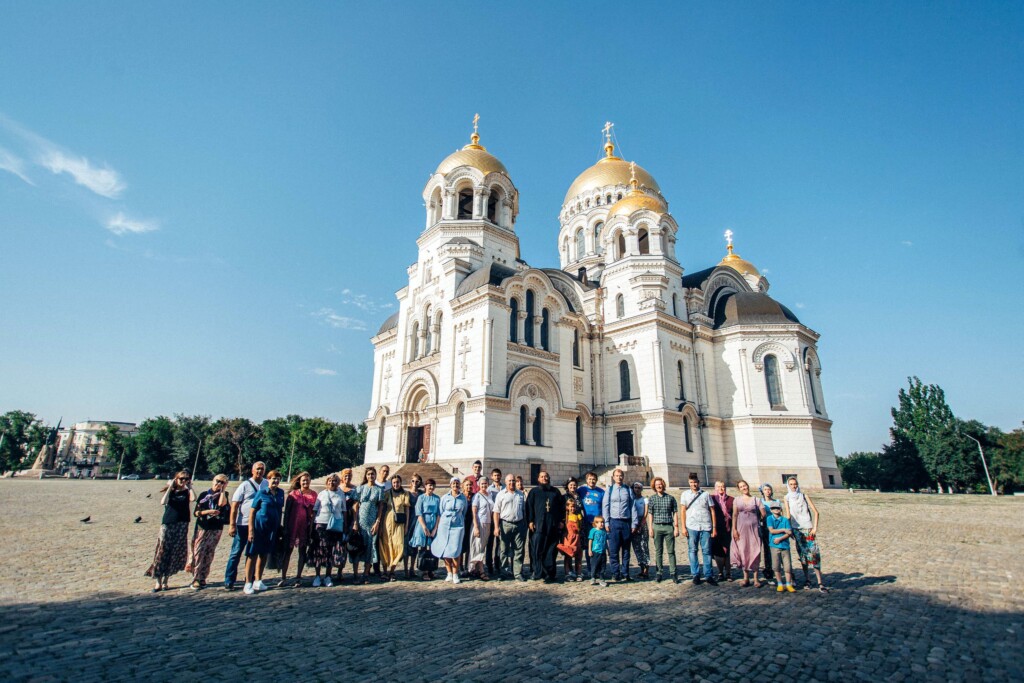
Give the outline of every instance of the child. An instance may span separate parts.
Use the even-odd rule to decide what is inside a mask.
[[[572,498],[566,498],[565,534],[561,542],[557,547],[564,555],[564,567],[567,580],[572,581],[582,581],[581,564],[581,557],[580,530],[583,518],[582,513],[577,509],[576,500]]]
[[[607,533],[603,516],[598,515],[594,518],[593,527],[589,533],[589,551],[593,561],[593,567],[591,585],[598,585],[598,583],[603,587],[607,587],[607,582],[602,578],[599,582],[598,577],[602,577],[607,557],[605,553],[607,542]]]
[[[766,519],[766,525],[769,537],[769,544],[774,574],[778,579],[777,592],[796,592],[793,583],[789,540],[792,536],[792,528],[789,519],[783,516],[781,502],[772,499],[768,504],[771,515]]]

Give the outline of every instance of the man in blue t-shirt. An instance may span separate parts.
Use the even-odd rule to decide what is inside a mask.
[[[605,490],[597,486],[597,474],[591,471],[585,474],[586,485],[578,487],[577,491],[583,506],[583,529],[589,529],[593,527],[594,518],[602,514],[602,507]],[[587,562],[588,573],[594,578],[591,555],[588,548],[585,553]]]
[[[772,500],[769,504],[770,515],[765,521],[769,537],[769,550],[771,557],[771,561],[776,577],[780,578],[776,592],[796,592],[793,586],[789,539],[792,537],[792,527],[789,519],[782,515],[782,507],[780,501]]]

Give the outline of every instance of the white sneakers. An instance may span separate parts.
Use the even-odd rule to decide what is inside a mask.
[[[244,584],[243,593],[247,595],[252,595],[254,592],[254,584],[248,582]]]
[[[460,577],[456,574],[454,574],[452,579],[452,583],[455,584],[459,584],[462,582],[461,581]]]
[[[318,574],[313,580],[312,583],[312,587],[316,588],[321,586],[322,585],[321,578]]]
[[[262,580],[258,580],[254,582],[253,587],[254,591],[266,591],[268,587],[266,585]]]
[[[323,585],[326,587],[332,587],[333,585],[332,581],[329,575],[324,578]]]
[[[446,582],[452,582],[453,576],[453,574],[449,573],[447,573],[444,580]]]

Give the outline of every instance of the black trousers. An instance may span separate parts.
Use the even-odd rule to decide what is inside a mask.
[[[558,540],[558,533],[557,529],[546,530],[538,529],[531,534],[531,566],[532,574],[535,579],[545,578],[550,579],[556,579],[556,555]]]

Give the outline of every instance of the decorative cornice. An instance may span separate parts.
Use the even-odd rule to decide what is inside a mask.
[[[554,363],[558,363],[560,358],[559,354],[523,345],[508,341],[507,346],[508,352],[526,356]]]

